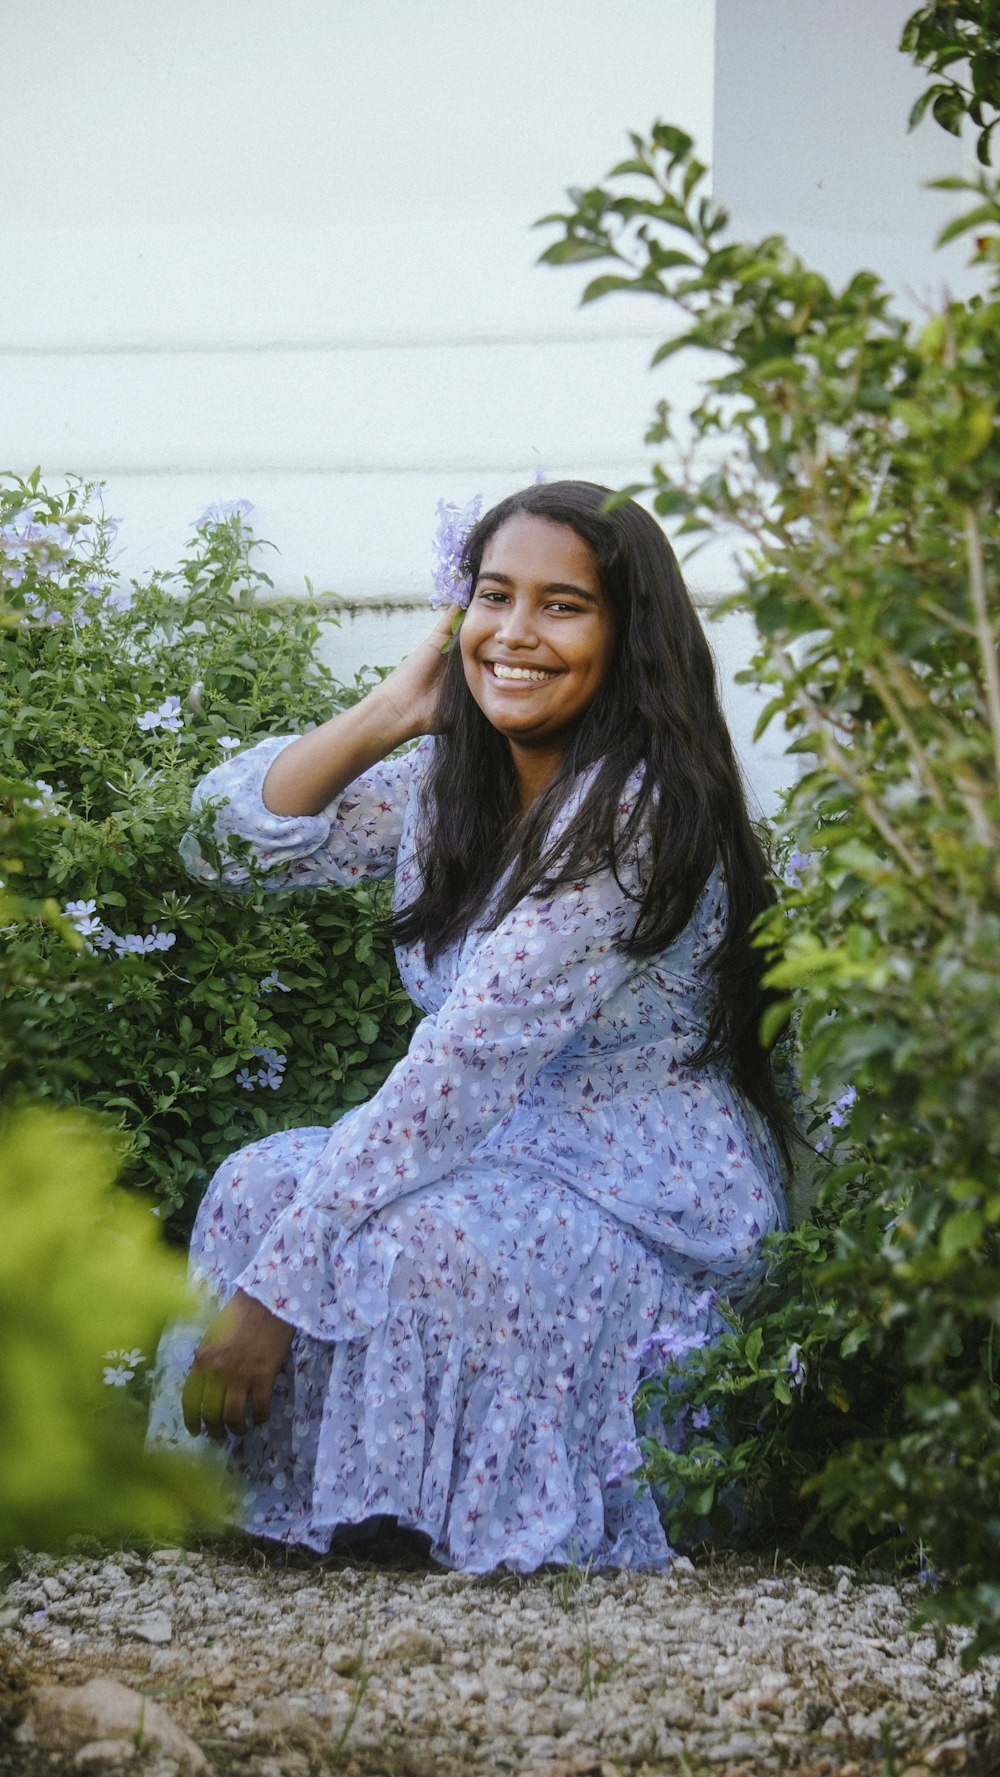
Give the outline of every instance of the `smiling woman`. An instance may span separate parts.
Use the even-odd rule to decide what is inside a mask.
[[[248,1483],[244,1523],[257,1534],[325,1550],[344,1527],[387,1516],[426,1536],[438,1561],[472,1571],[533,1568],[546,1561],[661,1567],[671,1558],[653,1498],[631,1479],[636,1429],[631,1400],[660,1349],[701,1345],[722,1327],[717,1295],[743,1296],[759,1277],[761,1239],[782,1220],[778,1155],[786,1122],[757,1033],[763,1001],[749,927],[771,896],[716,696],[711,658],[670,549],[653,519],[632,502],[606,512],[604,488],[566,481],[530,488],[501,503],[476,524],[465,547],[472,597],[454,649],[448,611],[425,643],[358,705],[297,740],[268,740],[208,774],[199,796],[218,800],[217,839],[245,839],[276,889],[394,875],[398,956],[405,985],[426,1015],[381,1091],[334,1126],[277,1133],[231,1157],[213,1179],[194,1230],[192,1262],[223,1308],[198,1345],[180,1330],[165,1344],[153,1431],[179,1438],[178,1395],[188,1432],[226,1438]],[[248,865],[237,858],[223,872],[229,887],[245,886]],[[190,841],[187,862],[207,882],[215,873]]]
[[[460,635],[462,662],[469,691],[491,726],[509,741],[522,809],[528,807],[558,769],[572,733],[603,682],[613,654],[614,620],[591,547],[570,527],[527,512],[515,513],[495,532],[484,555]]]

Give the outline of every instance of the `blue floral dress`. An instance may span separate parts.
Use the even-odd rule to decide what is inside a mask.
[[[636,960],[617,948],[635,922],[641,846],[616,879],[609,870],[517,906],[492,930],[476,929],[429,965],[419,944],[399,952],[401,976],[424,1018],[379,1092],[333,1125],[278,1132],[229,1157],[210,1184],[192,1236],[192,1271],[223,1302],[239,1287],[297,1329],[289,1359],[277,1381],[270,1423],[231,1443],[244,1482],[243,1523],[251,1532],[325,1551],[336,1528],[386,1514],[429,1535],[438,1561],[466,1571],[531,1570],[546,1562],[663,1568],[671,1557],[654,1498],[635,1482],[633,1394],[661,1350],[684,1351],[718,1332],[717,1292],[737,1298],[759,1278],[761,1238],[782,1220],[778,1162],[765,1126],[718,1070],[686,1067],[703,1034],[712,980],[708,960],[724,929],[727,896],[714,872],[686,929],[662,956]],[[216,814],[218,836],[241,835],[281,889],[394,875],[397,905],[416,893],[419,788],[434,741],[362,774],[319,816],[275,817],[262,804],[262,778],[286,740],[270,739],[209,773],[198,797],[228,799]],[[152,1434],[180,1440],[179,1393],[198,1335],[181,1327],[164,1341]],[[217,880],[190,838],[185,861],[203,881]],[[246,884],[246,866],[234,863],[224,873],[230,887]]]

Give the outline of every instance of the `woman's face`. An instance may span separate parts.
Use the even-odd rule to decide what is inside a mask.
[[[490,723],[517,747],[565,747],[606,676],[612,658],[614,639],[613,614],[600,584],[596,559],[589,545],[570,527],[533,515],[518,513],[500,527],[486,547],[471,600],[459,633],[464,672],[470,692]]]

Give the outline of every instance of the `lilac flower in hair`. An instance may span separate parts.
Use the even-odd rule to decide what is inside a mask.
[[[438,525],[434,540],[434,591],[429,602],[436,608],[449,604],[456,604],[467,608],[471,594],[471,582],[463,572],[462,564],[466,540],[482,511],[482,494],[477,494],[463,508],[456,503],[439,500],[437,504]]]

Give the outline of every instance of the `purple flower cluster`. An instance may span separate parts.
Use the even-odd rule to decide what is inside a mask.
[[[160,729],[171,732],[179,732],[182,726],[179,695],[167,696],[156,710],[148,710],[137,718],[138,729],[149,731]]]
[[[70,901],[63,908],[63,915],[71,921],[80,935],[86,938],[95,937],[104,931],[103,923],[97,916],[97,905],[95,899]]]
[[[118,958],[131,954],[139,955],[168,951],[176,942],[176,934],[172,932],[160,932],[155,924],[146,935],[135,933],[118,935],[99,918],[95,899],[67,901],[62,914],[71,921],[80,936],[92,941],[101,950],[113,950]]]
[[[200,530],[229,523],[234,517],[241,520],[255,509],[253,503],[244,498],[235,500],[216,502],[205,509],[195,524],[195,530]]]
[[[611,1455],[611,1461],[605,1477],[608,1483],[618,1482],[634,1474],[644,1461],[643,1454],[634,1438],[627,1438],[617,1444]]]
[[[253,1047],[251,1053],[260,1059],[261,1065],[256,1071],[246,1066],[236,1074],[236,1082],[247,1091],[253,1091],[259,1086],[268,1087],[275,1091],[280,1087],[288,1058],[272,1048]]]
[[[834,1107],[829,1114],[828,1121],[831,1126],[838,1129],[843,1127],[847,1116],[857,1099],[857,1092],[853,1086],[849,1086],[843,1095],[836,1100]]]
[[[467,608],[471,594],[471,583],[463,567],[465,547],[469,533],[479,518],[482,510],[482,494],[477,494],[464,507],[440,499],[437,504],[438,524],[434,539],[434,562],[433,579],[435,590],[430,600],[433,607],[438,608],[452,603]]]
[[[812,854],[793,849],[786,862],[783,873],[783,879],[787,886],[798,890],[802,885],[802,877],[801,873],[807,869],[812,861]]]
[[[64,570],[73,548],[73,534],[63,525],[42,522],[33,507],[26,507],[7,520],[0,528],[0,581],[15,589],[21,587],[30,566],[43,581],[57,578]]]

